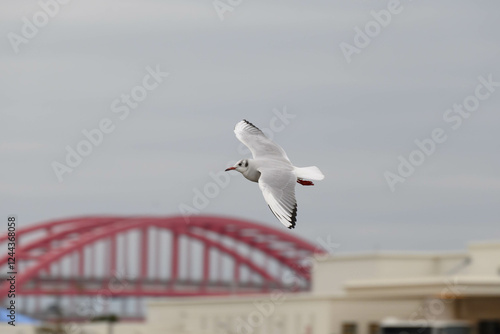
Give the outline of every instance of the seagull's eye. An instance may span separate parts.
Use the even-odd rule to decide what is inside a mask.
[[[238,166],[242,166],[242,165],[241,161],[238,165]]]

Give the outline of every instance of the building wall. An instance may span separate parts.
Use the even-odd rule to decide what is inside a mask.
[[[83,323],[76,326],[72,326],[68,334],[108,334],[109,332],[107,324]],[[114,334],[150,334],[150,329],[142,323],[118,323],[114,325]],[[15,327],[4,324],[0,324],[0,334],[36,334],[36,326],[32,325],[16,325]]]
[[[448,254],[439,256],[427,254],[382,254],[334,256],[321,259],[314,264],[312,279],[312,292],[316,294],[335,293],[340,294],[344,294],[344,283],[350,281],[369,279],[393,279],[406,278],[435,277],[444,274],[463,263],[467,257],[465,254]]]
[[[500,277],[500,243],[488,243],[475,243],[469,245],[469,250],[471,261],[468,271],[470,275],[479,276],[487,276]]]
[[[35,334],[35,327],[31,325],[20,325],[12,326],[2,322],[0,325],[0,333],[3,334]]]
[[[349,322],[357,324],[357,334],[369,334],[369,328],[370,324],[377,324],[387,318],[395,318],[412,322],[420,325],[430,321],[446,319],[453,319],[454,307],[452,303],[435,305],[433,300],[418,298],[406,298],[404,299],[380,299],[334,300],[332,303],[331,325],[329,334],[342,334],[342,324]]]
[[[344,259],[332,260],[332,258],[328,258],[324,260],[320,260],[313,265],[312,284],[312,293],[316,295],[327,294],[344,294],[343,285],[347,280],[370,278],[377,274],[377,270],[376,263],[369,259],[356,259],[352,260]]]
[[[500,297],[483,297],[481,298],[469,298],[461,300],[458,300],[456,312],[457,317],[461,319],[469,321],[475,323],[480,320],[496,319],[500,321]]]
[[[439,300],[416,298],[366,299],[357,299],[353,300],[338,297],[320,298],[309,298],[289,296],[280,303],[270,307],[270,299],[265,296],[260,298],[241,298],[230,301],[222,299],[208,299],[203,302],[198,301],[184,302],[152,302],[149,307],[148,312],[149,325],[154,325],[155,329],[149,329],[148,333],[178,334],[185,333],[208,334],[223,334],[227,333],[256,334],[278,333],[289,334],[342,334],[342,325],[346,323],[355,323],[357,328],[356,334],[369,334],[369,325],[377,324],[388,317],[392,317],[421,324],[436,320],[454,319],[455,311],[454,302],[446,303]]]
[[[290,296],[283,296],[279,301],[267,294],[256,298],[213,299],[197,299],[192,301],[168,302],[152,302],[148,309],[148,322],[157,326],[161,323],[160,333],[178,334],[182,333],[211,334],[238,333],[245,334],[250,333],[257,334],[272,333],[295,334],[319,334],[327,333],[330,326],[331,304],[327,299],[315,299]]]

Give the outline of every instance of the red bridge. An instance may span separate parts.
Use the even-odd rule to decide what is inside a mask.
[[[55,313],[68,318],[88,318],[88,314],[82,314],[82,302],[89,299],[100,300],[99,309],[92,313],[116,313],[125,318],[131,313],[135,315],[139,312],[141,299],[145,297],[173,297],[222,295],[264,292],[277,288],[293,291],[303,291],[309,288],[311,256],[324,251],[299,238],[281,230],[242,220],[211,216],[169,217],[105,217],[85,217],[52,221],[21,228],[16,231],[15,267],[16,271],[16,303],[24,312],[39,318],[48,317]],[[0,249],[6,250],[0,258],[1,274],[8,273],[7,234],[0,236]],[[0,293],[5,303],[11,286],[3,276]],[[135,302],[134,310],[130,312],[131,305]]]

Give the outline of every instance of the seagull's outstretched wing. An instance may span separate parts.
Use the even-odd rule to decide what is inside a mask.
[[[284,150],[268,138],[265,135],[261,130],[246,120],[244,120],[237,123],[234,130],[237,138],[250,149],[255,160],[256,159],[265,158],[273,160],[283,160],[289,162],[289,160]]]
[[[297,204],[295,196],[295,191],[296,177],[292,170],[283,170],[272,168],[259,168],[261,175],[258,182],[259,186],[268,205],[272,212],[280,221],[283,224],[290,229],[294,228],[296,223],[297,208]]]

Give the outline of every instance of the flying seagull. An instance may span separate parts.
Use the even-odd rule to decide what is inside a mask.
[[[254,159],[244,159],[240,160],[232,167],[227,168],[225,171],[235,170],[243,174],[244,177],[253,182],[258,182],[266,202],[273,213],[281,223],[290,229],[294,228],[296,224],[297,208],[297,204],[295,194],[295,182],[305,186],[311,186],[315,184],[309,180],[322,180],[324,176],[317,166],[313,166],[300,168],[293,166],[285,152],[281,147],[266,137],[264,133],[254,125],[246,120],[237,123],[234,130],[237,138],[251,150]]]

